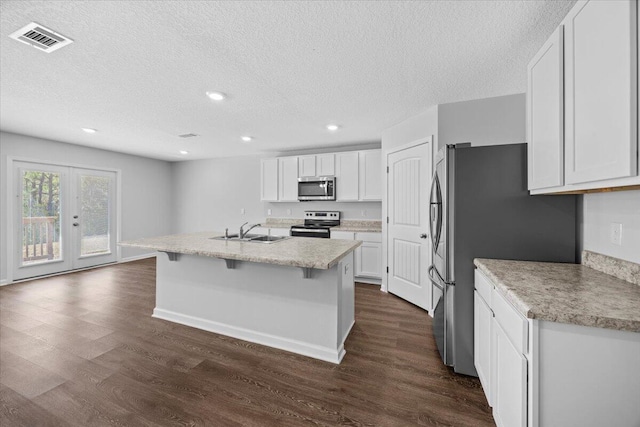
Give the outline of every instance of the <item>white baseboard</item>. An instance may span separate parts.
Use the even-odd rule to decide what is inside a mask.
[[[155,308],[153,312],[153,317],[169,321],[239,339],[295,353],[336,364],[339,364],[345,355],[344,344],[341,344],[339,348],[335,349],[315,345],[251,330],[187,315],[182,314],[167,310]]]
[[[7,280],[5,279],[1,279],[3,280],[0,280],[0,286],[4,286],[9,284],[11,283]]]
[[[357,276],[353,278],[355,282],[367,284],[372,285],[376,285],[381,286],[382,282],[381,279],[370,278],[364,277],[357,277]]]
[[[120,263],[124,263],[141,260],[144,259],[153,258],[157,257],[158,253],[159,252],[152,252],[154,253],[150,253],[139,255],[129,257],[121,258],[122,259],[118,262]]]

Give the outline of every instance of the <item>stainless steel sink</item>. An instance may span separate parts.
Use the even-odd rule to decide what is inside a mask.
[[[241,238],[236,235],[232,235],[228,237],[222,236],[211,237],[210,239],[214,240],[231,241],[244,242],[267,243],[273,243],[284,240],[290,238],[290,236],[278,236],[255,234],[248,234]]]

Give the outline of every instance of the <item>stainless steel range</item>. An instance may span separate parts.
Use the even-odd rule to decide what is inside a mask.
[[[304,224],[292,226],[290,230],[290,235],[300,237],[330,238],[330,231],[331,227],[338,226],[340,225],[340,212],[336,211],[305,211]]]

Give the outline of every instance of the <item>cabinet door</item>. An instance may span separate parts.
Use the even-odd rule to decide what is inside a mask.
[[[356,276],[361,277],[367,277],[381,279],[381,254],[382,252],[381,243],[363,241],[362,245],[356,249]]]
[[[381,194],[382,175],[381,154],[381,150],[368,150],[359,152],[359,200],[374,201],[379,201],[382,199]]]
[[[354,234],[353,232],[339,231],[331,231],[330,239],[335,239],[354,240]]]
[[[336,154],[336,201],[358,201],[358,177],[359,179],[358,169],[359,165],[358,152],[349,152],[345,153],[340,153]]]
[[[278,158],[273,158],[271,159],[263,159],[261,162],[261,201],[278,201]]]
[[[491,309],[477,291],[474,291],[474,361],[477,372],[488,402],[491,407],[492,405],[491,363],[492,337],[491,333],[493,316]]]
[[[316,169],[318,176],[335,176],[335,154],[322,154],[316,155]]]
[[[298,157],[286,157],[284,158],[278,158],[279,176],[279,201],[297,201],[298,170]]]
[[[495,349],[495,368],[492,399],[494,418],[498,427],[509,427],[526,426],[527,422],[527,362],[523,355],[513,346],[495,318],[492,323]]]
[[[528,186],[530,190],[564,185],[564,94],[563,84],[564,80],[563,63],[563,27],[561,24],[528,65],[527,117],[528,161]]]
[[[568,184],[634,176],[637,175],[637,22],[637,1],[581,1],[568,13],[565,23],[566,122],[566,140],[565,177]]]
[[[311,155],[309,156],[299,156],[299,177],[313,177],[317,176],[316,171],[316,155]]]

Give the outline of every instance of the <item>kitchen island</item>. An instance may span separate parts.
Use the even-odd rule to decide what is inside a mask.
[[[157,257],[156,292],[156,306],[153,312],[154,317],[339,364],[345,354],[344,343],[354,323],[353,251],[361,244],[357,241],[336,240],[293,237],[272,243],[214,240],[222,233],[200,232],[140,239],[118,243],[122,246],[152,249],[164,253]]]

